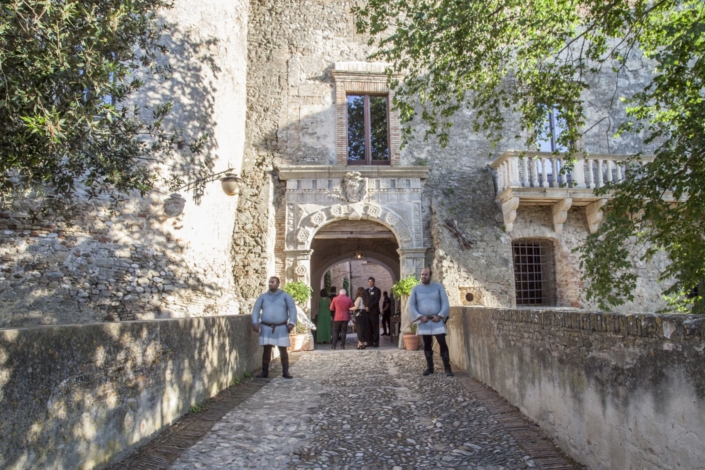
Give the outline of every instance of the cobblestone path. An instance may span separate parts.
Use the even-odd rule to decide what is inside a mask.
[[[320,469],[329,468],[373,469],[460,468],[509,469],[540,468],[578,468],[562,456],[548,440],[539,441],[538,431],[531,431],[530,446],[520,444],[507,429],[506,419],[522,422],[504,412],[504,422],[463,385],[463,380],[473,380],[467,377],[446,378],[439,363],[436,373],[425,378],[420,375],[426,364],[421,351],[369,350],[326,351],[303,354],[292,368],[293,381],[277,377],[226,415],[195,445],[181,454],[171,469],[226,469],[259,468]],[[534,451],[541,460],[530,454],[532,446]]]

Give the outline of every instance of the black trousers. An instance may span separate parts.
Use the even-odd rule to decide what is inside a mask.
[[[332,326],[332,347],[336,349],[339,338],[339,334],[342,342],[342,348],[344,348],[346,342],[348,321],[333,321]]]
[[[445,338],[447,334],[440,334],[436,335],[422,335],[424,346],[424,351],[428,352],[432,351],[433,341],[434,336],[440,347],[440,351],[441,355],[448,354],[449,350]]]
[[[390,324],[391,316],[391,312],[388,311],[382,314],[382,320],[383,332],[386,334],[391,334],[391,322]]]
[[[361,342],[365,342],[371,345],[371,338],[368,337],[369,323],[369,316],[367,312],[363,310],[359,315],[355,317],[356,332],[358,336],[358,340]]]
[[[274,345],[263,345],[263,352],[262,361],[263,367],[269,365],[271,361],[271,356]],[[283,366],[289,364],[289,359],[287,349],[287,347],[283,346],[278,346],[280,354],[280,359]]]
[[[379,324],[380,314],[379,310],[374,311],[370,310],[368,313],[368,337],[371,343],[371,344],[378,345],[379,343]]]

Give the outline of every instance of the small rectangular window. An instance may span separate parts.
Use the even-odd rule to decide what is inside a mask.
[[[515,279],[516,305],[555,306],[555,263],[553,253],[553,246],[550,241],[540,240],[521,240],[512,243]]]
[[[348,115],[347,129],[348,143],[348,164],[389,164],[390,160],[389,149],[388,110],[388,97],[384,95],[352,95],[347,95]]]

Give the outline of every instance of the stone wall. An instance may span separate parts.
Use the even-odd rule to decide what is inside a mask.
[[[453,304],[461,304],[466,293],[473,293],[474,305],[494,307],[512,307],[514,299],[511,241],[520,237],[537,236],[553,240],[556,252],[558,279],[558,306],[594,308],[586,299],[577,256],[572,250],[583,243],[589,232],[582,209],[571,210],[562,235],[555,234],[550,223],[551,207],[520,207],[514,231],[506,234],[500,207],[495,200],[495,188],[489,164],[507,149],[524,149],[523,136],[506,138],[494,149],[484,135],[473,130],[470,110],[461,110],[454,117],[448,146],[441,148],[433,138],[425,141],[422,137],[428,127],[421,121],[412,123],[416,137],[401,151],[401,166],[428,166],[430,172],[424,186],[422,209],[423,246],[429,248],[425,262],[433,265],[435,279],[444,282]],[[348,1],[314,0],[303,6],[299,2],[267,0],[251,4],[248,43],[248,141],[246,147],[246,164],[260,167],[262,172],[288,165],[336,165],[336,147],[340,151],[340,132],[336,134],[336,103],[341,98],[334,75],[336,62],[365,62],[373,51],[367,43],[367,37],[356,34]],[[650,150],[636,136],[613,137],[613,131],[625,115],[614,105],[611,77],[606,75],[595,81],[593,90],[586,94],[588,131],[583,142],[587,151],[593,153],[624,153]],[[272,191],[260,191],[261,198],[274,197],[261,205],[271,207],[275,223],[268,225],[262,220],[257,230],[277,238],[274,245],[275,271],[282,276],[285,272],[286,207],[283,201],[283,184],[274,178]],[[640,278],[634,301],[616,310],[626,313],[631,310],[654,311],[665,306],[659,295],[663,288],[656,281],[663,260],[658,259],[651,263],[638,263]],[[462,249],[455,236],[442,226],[446,219],[455,220],[463,233],[476,242],[471,250]],[[620,82],[627,94],[642,89],[646,79],[643,72],[636,71],[624,76]],[[257,270],[264,271],[272,259],[257,259]],[[516,116],[507,115],[508,125],[516,125]],[[515,128],[506,135],[522,134]]]
[[[31,220],[32,200],[21,201],[11,207],[0,207],[0,328],[37,325],[226,314],[238,312],[242,296],[235,281],[248,275],[234,269],[233,257],[238,254],[233,242],[248,225],[245,219],[236,227],[238,204],[246,209],[250,206],[251,194],[245,190],[243,198],[224,196],[218,181],[194,188],[182,188],[177,197],[171,197],[165,182],[159,181],[156,190],[143,197],[136,195],[121,196],[117,203],[108,196],[83,201],[71,225],[48,219]],[[176,174],[188,183],[209,174],[231,169],[238,174],[242,163],[245,126],[245,97],[248,2],[241,0],[176,0],[173,9],[164,12],[164,20],[174,24],[165,42],[170,52],[167,58],[174,72],[167,81],[150,81],[146,90],[135,99],[148,106],[157,101],[173,101],[174,107],[165,125],[181,129],[186,140],[207,136],[204,155],[196,157],[185,148],[168,161],[158,162],[156,167],[165,180]]]
[[[189,410],[190,406],[200,403],[227,387],[232,380],[260,366],[261,352],[256,334],[251,331],[249,314],[234,316],[44,327],[0,331],[0,436],[0,468],[13,469],[40,468],[69,468],[84,469],[100,467],[121,454],[143,443]]]
[[[451,360],[492,388],[536,422],[571,456],[591,469],[640,468],[700,468],[705,460],[705,376],[705,318],[686,315],[666,315],[587,313],[569,310],[530,310],[453,307],[448,325]]]

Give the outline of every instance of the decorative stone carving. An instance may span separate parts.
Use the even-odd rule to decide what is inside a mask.
[[[513,229],[513,224],[516,219],[517,215],[516,211],[519,205],[520,200],[518,197],[514,197],[502,203],[502,208],[505,225],[505,229],[509,234]]]
[[[298,233],[297,239],[302,243],[306,243],[309,239],[310,238],[310,234],[309,230],[305,228],[301,228]]]
[[[374,205],[368,205],[367,208],[367,213],[370,217],[379,218],[381,214],[382,210],[380,206]]]
[[[347,172],[343,180],[342,191],[345,200],[352,203],[360,202],[366,196],[367,188],[366,180],[361,175],[358,171]]]
[[[348,211],[349,213],[348,218],[351,220],[360,220],[362,217],[362,212],[361,208],[354,205],[352,205],[348,207]]]
[[[572,198],[566,198],[561,200],[553,206],[552,212],[553,214],[553,218],[554,230],[556,234],[562,234],[563,225],[567,218],[567,213],[570,208],[572,204]]]
[[[183,212],[186,202],[186,201],[179,193],[173,193],[164,203],[164,211],[167,217],[175,217],[179,215]]]
[[[307,268],[305,265],[301,264],[299,264],[295,269],[295,273],[300,276],[305,276],[307,273]]]
[[[399,231],[399,235],[402,239],[403,241],[407,242],[411,240],[411,234],[408,229],[404,228],[401,228]]]
[[[337,217],[342,217],[344,213],[344,209],[343,206],[339,205],[336,205],[331,208],[331,210],[332,214]]]
[[[399,218],[394,214],[390,212],[388,212],[385,218],[386,221],[389,225],[394,226],[399,222]]]
[[[594,233],[598,230],[599,226],[602,221],[604,213],[601,208],[606,204],[607,200],[605,199],[601,199],[597,201],[590,204],[585,207],[586,216],[590,233]]]
[[[311,218],[312,223],[316,226],[318,226],[322,224],[326,221],[326,217],[324,213],[322,212],[316,212]]]

